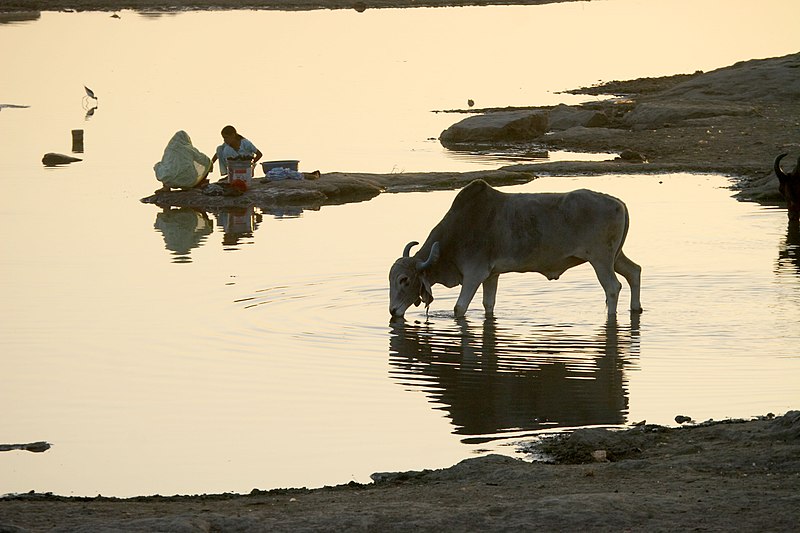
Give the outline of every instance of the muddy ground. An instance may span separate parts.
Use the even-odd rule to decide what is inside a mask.
[[[596,429],[581,430],[564,439],[545,443],[547,450],[560,464],[533,463],[495,455],[470,459],[444,470],[376,475],[373,485],[352,484],[312,490],[297,488],[234,494],[130,498],[71,498],[35,493],[0,498],[0,533],[26,531],[259,531],[320,530],[425,531],[520,530],[571,531],[583,529],[606,531],[796,531],[800,520],[800,411],[782,416],[669,429],[643,424],[622,432]],[[579,89],[586,94],[617,94],[625,97],[586,104],[609,117],[603,127],[573,127],[532,141],[550,149],[636,153],[642,157],[597,163],[567,162],[517,166],[483,174],[451,173],[389,175],[324,173],[318,181],[301,184],[262,185],[266,208],[282,201],[313,208],[332,203],[366,200],[383,192],[458,188],[477,176],[499,185],[529,180],[542,175],[671,172],[710,172],[728,174],[743,199],[780,203],[771,163],[777,154],[789,151],[791,160],[800,154],[800,53],[782,58],[747,62],[709,73],[682,73],[672,77],[611,82],[602,87]],[[3,0],[0,10],[79,10],[244,8],[287,9],[406,7],[429,5],[469,5],[477,2],[390,0],[376,2],[269,0],[172,0]],[[208,201],[196,190],[148,198],[158,205],[187,205]],[[539,1],[483,1],[479,4],[535,4]],[[4,453],[32,453],[18,448]],[[242,197],[235,202],[257,203]]]
[[[365,485],[353,483],[313,490],[301,489],[255,490],[245,495],[228,494],[120,499],[106,498],[69,498],[39,494],[27,494],[0,499],[0,532],[41,531],[97,532],[322,531],[582,531],[796,531],[800,520],[800,412],[795,411],[779,417],[766,416],[756,420],[698,424],[674,429],[643,424],[624,431],[585,429],[544,445],[546,451],[558,458],[561,464],[533,463],[496,454],[467,460],[445,470],[374,474],[375,483]]]

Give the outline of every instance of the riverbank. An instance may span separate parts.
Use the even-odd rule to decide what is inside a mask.
[[[548,150],[617,153],[622,156],[606,161],[565,161],[506,166],[494,171],[471,172],[378,174],[329,172],[312,181],[271,181],[257,179],[249,191],[239,197],[210,197],[198,190],[158,193],[141,200],[164,207],[191,207],[210,211],[256,205],[267,213],[287,207],[318,210],[321,206],[368,200],[381,193],[460,188],[478,177],[494,185],[518,184],[546,175],[575,175],[684,173],[712,173],[730,176],[738,198],[782,206],[773,166],[775,156],[788,152],[792,161],[800,154],[800,140],[798,136],[800,111],[800,53],[781,57],[746,61],[706,73],[678,74],[668,77],[609,82],[595,87],[576,89],[574,93],[606,97],[567,109],[542,107],[469,110],[482,115],[495,125],[497,116],[533,116],[542,127],[521,135],[515,125],[512,139],[499,139],[494,131],[478,142],[445,144],[451,149],[500,149],[528,144]],[[602,120],[590,120],[584,125],[564,125],[564,116],[588,116]],[[465,110],[450,110],[456,119]]]
[[[769,415],[748,421],[727,421],[670,428],[641,424],[625,431],[582,429],[568,437],[545,443],[544,451],[563,460],[562,464],[533,463],[498,455],[469,459],[444,470],[376,474],[374,484],[349,484],[312,490],[304,489],[254,490],[248,495],[233,494],[129,498],[70,498],[40,494],[26,494],[0,499],[0,532],[55,531],[67,532],[114,531],[206,532],[211,531],[515,531],[523,530],[570,531],[585,529],[593,531],[793,531],[800,522],[800,410],[777,417]]]
[[[148,11],[217,10],[283,10],[290,11],[332,9],[354,9],[361,12],[370,9],[429,7],[444,7],[500,5],[535,5],[566,2],[579,0],[402,0],[168,0],[6,0],[0,4],[0,12],[29,11],[118,11],[125,10]]]

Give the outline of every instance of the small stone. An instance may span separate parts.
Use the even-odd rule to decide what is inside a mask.
[[[607,454],[607,450],[596,450],[591,453],[592,459],[596,462],[608,462]]]

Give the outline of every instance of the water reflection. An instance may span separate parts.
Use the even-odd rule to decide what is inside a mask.
[[[191,250],[204,244],[208,235],[213,233],[215,226],[211,216],[215,218],[218,226],[223,232],[222,245],[227,250],[235,250],[239,244],[251,243],[255,232],[263,221],[264,214],[268,214],[277,218],[297,218],[302,216],[303,209],[281,207],[262,209],[253,206],[241,207],[228,207],[209,212],[191,207],[173,207],[166,204],[157,204],[162,210],[158,213],[153,227],[163,235],[166,249],[177,256],[173,262],[191,262],[189,255]]]
[[[571,334],[569,327],[537,326],[525,333],[502,328],[494,319],[487,319],[479,326],[474,326],[464,319],[452,325],[412,324],[402,321],[391,322],[389,355],[393,378],[402,385],[425,392],[433,402],[448,412],[457,433],[489,439],[503,433],[559,427],[624,424],[628,410],[627,381],[625,371],[639,354],[639,330],[638,315],[632,315],[630,328],[621,330],[613,318],[590,335]]]
[[[237,208],[230,208],[214,214],[224,231],[223,244],[227,246],[234,246],[240,243],[244,239],[253,237],[253,233],[263,219],[261,213],[255,211],[253,206]]]
[[[776,264],[776,273],[788,273],[800,275],[800,222],[796,221],[789,221],[786,236],[784,240],[780,245],[778,257]]]
[[[175,255],[174,262],[191,262],[189,255],[191,250],[200,246],[213,231],[213,223],[205,212],[186,207],[176,208],[165,207],[156,216],[154,228],[162,233],[166,249],[171,251]]]
[[[41,18],[41,13],[38,11],[19,11],[15,12],[0,13],[0,24],[26,23],[31,21],[35,21]]]

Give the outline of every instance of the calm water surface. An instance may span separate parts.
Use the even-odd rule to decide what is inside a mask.
[[[10,74],[0,79],[0,102],[31,106],[0,111],[1,224],[0,403],[4,408],[0,443],[46,440],[55,444],[46,454],[16,452],[0,454],[0,493],[34,490],[79,495],[119,495],[215,492],[368,481],[371,472],[442,467],[485,450],[514,454],[517,443],[541,431],[590,425],[619,425],[644,419],[667,425],[677,413],[704,419],[783,412],[799,405],[800,238],[782,211],[733,201],[722,177],[680,175],[542,179],[508,191],[547,191],[589,187],[616,195],[628,203],[633,221],[625,252],[644,267],[642,317],[621,313],[616,322],[606,322],[601,289],[589,267],[578,267],[552,283],[537,275],[505,275],[500,282],[497,317],[486,322],[477,299],[464,322],[451,316],[457,291],[437,287],[430,315],[412,308],[404,324],[389,324],[386,293],[388,267],[409,240],[423,240],[451,203],[456,191],[384,195],[365,203],[274,215],[256,212],[222,216],[189,211],[163,212],[137,201],[157,187],[151,171],[173,131],[186,128],[200,148],[210,154],[222,125],[233,122],[272,158],[298,158],[305,169],[387,172],[495,168],[499,158],[447,153],[432,138],[461,116],[430,111],[463,107],[470,97],[480,106],[545,104],[576,101],[558,91],[598,81],[710,69],[745,59],[794,53],[791,27],[794,2],[763,2],[753,12],[748,2],[688,2],[614,1],[535,7],[292,13],[194,13],[152,17],[124,11],[118,21],[105,13],[45,14],[35,22],[0,25],[0,46]],[[38,162],[46,151],[70,153],[70,129],[85,129],[84,162],[47,170]],[[652,20],[667,28],[673,18],[686,35],[685,50],[668,39],[652,39]],[[235,25],[244,54],[231,54],[220,37]],[[97,91],[100,105],[88,118],[83,84]],[[626,27],[625,35],[588,39],[610,25]],[[564,26],[582,38],[565,38]]]

